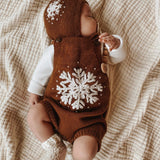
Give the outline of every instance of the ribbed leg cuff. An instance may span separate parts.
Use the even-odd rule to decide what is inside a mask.
[[[101,146],[101,142],[103,137],[106,132],[106,126],[102,124],[98,123],[100,124],[95,124],[81,129],[77,131],[74,137],[74,142],[76,138],[77,139],[78,137],[86,135],[95,137],[96,141],[97,139],[98,147],[98,151],[100,150]]]

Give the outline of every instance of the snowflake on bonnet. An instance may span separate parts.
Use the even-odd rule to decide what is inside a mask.
[[[94,76],[94,74],[89,72],[87,73],[80,68],[78,69],[74,68],[74,73],[72,73],[73,78],[72,76],[71,78],[71,74],[68,72],[63,71],[59,76],[62,80],[60,83],[60,87],[58,84],[57,87],[58,94],[61,94],[61,100],[66,106],[67,104],[72,106],[72,109],[77,109],[75,110],[83,109],[85,105],[84,100],[88,101],[86,102],[92,104],[93,104],[99,100],[98,96],[97,98],[98,92],[102,92],[103,88],[101,84],[98,83],[98,81],[96,81],[96,76]]]
[[[56,15],[59,15],[60,11],[61,7],[62,8],[62,4],[59,3],[62,1],[59,0],[58,1],[54,1],[54,2],[50,4],[47,10],[48,16],[47,14],[48,18],[51,18],[51,20],[54,20]],[[66,6],[63,7],[64,9],[65,7]]]

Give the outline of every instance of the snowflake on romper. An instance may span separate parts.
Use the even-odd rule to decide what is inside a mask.
[[[57,88],[58,94],[61,94],[61,101],[66,105],[68,104],[72,106],[72,109],[77,109],[75,110],[83,109],[85,105],[84,101],[82,100],[86,99],[87,103],[93,104],[99,100],[98,96],[97,98],[98,92],[102,92],[103,88],[101,84],[98,83],[98,81],[96,81],[96,76],[92,75],[94,74],[89,72],[87,73],[80,68],[78,69],[74,68],[74,73],[72,73],[73,78],[72,78],[70,73],[68,72],[63,71],[60,75],[59,77],[64,80],[60,82],[60,85],[62,86],[57,85]]]
[[[47,14],[48,18],[51,18],[51,20],[54,20],[56,15],[59,15],[60,11],[60,9],[62,6],[62,4],[60,4],[60,0],[56,1],[54,1],[54,2],[50,4],[47,10],[48,16]]]

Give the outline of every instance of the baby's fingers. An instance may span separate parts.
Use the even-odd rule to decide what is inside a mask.
[[[108,43],[110,43],[114,41],[114,40],[113,36],[109,35],[110,36],[106,36],[99,38],[99,41],[103,43],[107,43],[108,45],[111,45],[109,44]]]
[[[102,38],[109,35],[107,32],[105,32],[101,34],[100,33],[99,38]]]

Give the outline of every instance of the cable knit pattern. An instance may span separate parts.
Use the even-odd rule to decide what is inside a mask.
[[[128,57],[123,63],[110,67],[110,82],[112,94],[110,104],[110,111],[108,117],[108,129],[103,141],[100,152],[96,155],[95,160],[156,160],[160,159],[160,108],[160,45],[159,7],[155,4],[160,4],[158,0],[142,1],[133,0],[131,1],[125,0],[111,1],[103,0],[89,0],[94,16],[99,20],[102,31],[107,31],[110,33],[120,35],[125,41]],[[9,0],[5,1],[1,1],[0,8],[0,86],[0,160],[39,160],[46,152],[40,147],[40,143],[32,134],[27,125],[26,116],[29,109],[28,102],[29,95],[27,89],[34,70],[44,50],[50,43],[44,29],[43,18],[43,13],[45,8],[49,1],[38,0],[24,0],[20,1],[16,0]]]

